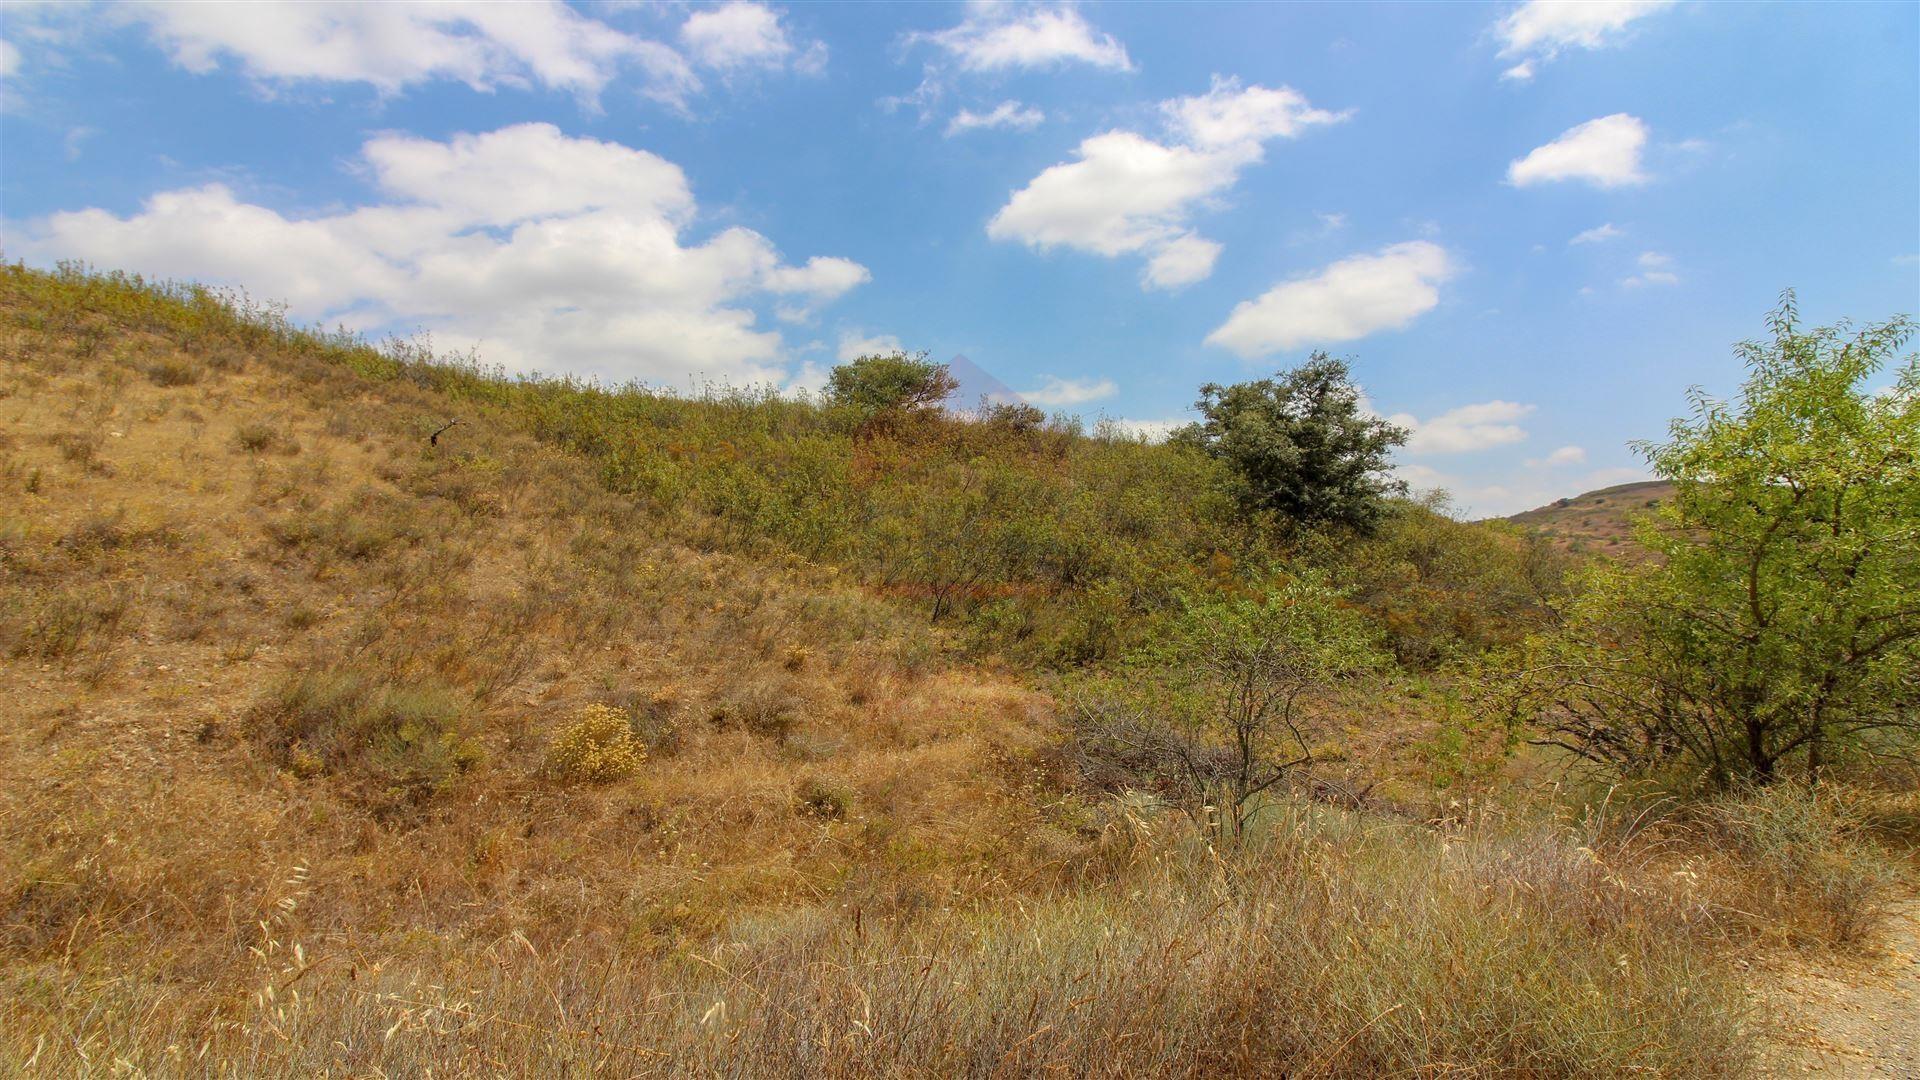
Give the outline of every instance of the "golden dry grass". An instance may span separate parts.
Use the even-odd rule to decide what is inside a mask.
[[[1715,820],[1735,839],[1701,855],[1706,823],[1558,825],[1454,804],[1427,820],[1279,804],[1249,853],[1213,853],[1148,799],[1095,797],[1073,774],[1050,699],[1012,669],[960,648],[905,602],[805,560],[689,546],[714,530],[610,492],[593,459],[534,440],[501,411],[463,408],[407,377],[371,382],[332,354],[214,317],[165,334],[113,314],[115,300],[14,270],[0,291],[0,816],[0,1071],[71,1075],[1269,1075],[1737,1075],[1752,1068],[1754,1027],[1730,959],[1773,927],[1824,948],[1833,919],[1800,921],[1799,867],[1831,870],[1816,899],[1851,919],[1874,899],[1860,878],[1806,853],[1827,826],[1788,804],[1783,828],[1757,830],[1737,812]],[[1334,770],[1379,779],[1387,803],[1421,806],[1434,780],[1494,774],[1477,744],[1436,751],[1435,690],[1416,680],[1331,700]],[[596,706],[627,717],[630,756],[608,772],[555,769],[555,744]]]
[[[1007,677],[953,662],[920,621],[806,566],[760,565],[679,547],[572,459],[511,432],[471,422],[429,446],[445,404],[402,383],[375,394],[349,371],[239,356],[211,365],[154,336],[117,336],[97,348],[13,327],[0,342],[0,473],[11,490],[0,513],[0,695],[10,719],[0,730],[0,813],[8,838],[0,857],[0,943],[11,957],[90,979],[142,975],[192,986],[182,1003],[217,1011],[237,1000],[234,956],[293,864],[332,884],[304,918],[373,952],[433,934],[484,941],[514,931],[541,948],[593,938],[644,950],[754,910],[778,910],[860,890],[896,903],[941,903],[960,891],[979,896],[1038,869],[1022,838],[1042,825],[1020,765],[1046,740],[1045,702]],[[474,753],[440,761],[404,709],[378,731],[355,719],[320,731],[283,722],[278,696],[318,672],[358,681],[383,700],[432,695]],[[649,763],[615,788],[554,782],[541,768],[554,733],[595,702],[631,712]],[[848,793],[844,813],[829,819],[806,809],[805,791],[824,782]]]

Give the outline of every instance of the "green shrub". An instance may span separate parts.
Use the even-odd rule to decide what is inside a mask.
[[[1344,363],[1317,352],[1302,366],[1271,378],[1226,386],[1210,383],[1202,386],[1195,407],[1204,417],[1175,436],[1232,466],[1242,500],[1249,509],[1271,511],[1292,522],[1370,529],[1387,510],[1387,496],[1406,489],[1391,477],[1390,454],[1407,440],[1408,432],[1368,413]]]
[[[256,707],[254,718],[267,744],[290,766],[301,772],[324,771],[357,783],[384,798],[416,803],[439,793],[483,759],[482,747],[471,736],[460,698],[448,688],[432,682],[402,683],[351,668],[307,672],[289,678]]]
[[[924,353],[912,356],[897,352],[889,355],[868,355],[836,367],[829,373],[827,396],[831,402],[870,414],[891,411],[914,411],[939,405],[959,386],[946,366],[928,361]]]

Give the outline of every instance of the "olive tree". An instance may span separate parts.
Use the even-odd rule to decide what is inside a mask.
[[[1920,735],[1920,358],[1896,356],[1915,328],[1904,316],[1855,331],[1847,325],[1803,330],[1790,292],[1768,319],[1772,339],[1738,346],[1749,372],[1735,402],[1720,402],[1693,391],[1691,416],[1672,422],[1667,441],[1639,445],[1655,473],[1675,484],[1675,496],[1638,526],[1647,561],[1598,564],[1588,572],[1559,629],[1534,639],[1508,685],[1535,738],[1623,771],[1680,763],[1716,784],[1772,781],[1789,762],[1814,774],[1835,751],[1912,752]]]

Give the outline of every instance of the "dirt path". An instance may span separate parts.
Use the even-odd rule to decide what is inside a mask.
[[[1769,1063],[1769,1073],[1853,1078],[1894,1077],[1920,1080],[1920,898],[1909,897],[1898,904],[1891,917],[1882,953],[1857,963],[1771,968],[1762,974],[1761,994],[1781,1016],[1786,1032]]]

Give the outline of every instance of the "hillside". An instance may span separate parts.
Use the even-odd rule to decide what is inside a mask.
[[[858,426],[816,403],[742,394],[693,398],[529,379],[302,329],[228,296],[117,277],[0,269],[0,693],[0,965],[0,1072],[167,1075],[1378,1075],[1382,1073],[1739,1075],[1753,1069],[1760,1021],[1739,967],[1764,948],[1855,949],[1877,892],[1848,875],[1857,844],[1796,789],[1690,819],[1653,797],[1632,814],[1561,804],[1566,766],[1470,707],[1472,663],[1544,622],[1565,562],[1518,527],[1464,524],[1408,503],[1370,537],[1324,536],[1232,516],[1207,458],[1052,421],[1039,428],[941,418]],[[1152,658],[1186,603],[1324,583],[1331,613],[1364,640],[1367,666],[1300,699],[1313,764],[1274,789],[1240,855],[1115,688],[1163,678]],[[1739,842],[1748,821],[1788,821],[1763,844]],[[1804,847],[1822,852],[1817,881],[1801,874]]]
[[[1632,546],[1633,518],[1671,496],[1672,485],[1664,481],[1645,481],[1613,486],[1558,500],[1545,506],[1510,516],[1507,520],[1549,537],[1556,544],[1568,550],[1583,553],[1618,554]]]

